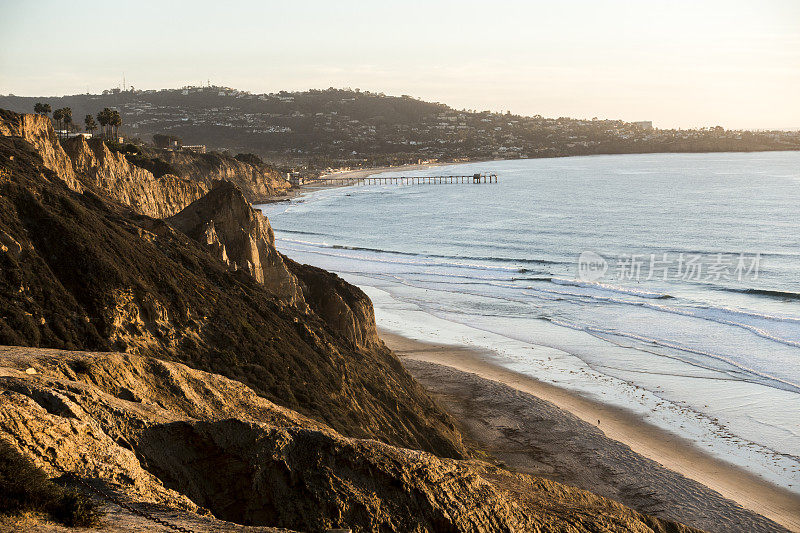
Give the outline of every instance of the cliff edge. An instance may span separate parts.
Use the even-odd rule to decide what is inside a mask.
[[[72,189],[79,192],[83,191],[83,186],[74,173],[71,161],[63,149],[48,117],[36,114],[19,114],[0,108],[0,136],[18,136],[30,143],[41,157],[44,166],[52,171]]]
[[[224,180],[236,184],[250,204],[285,193],[291,186],[278,172],[254,157],[238,159],[224,154],[212,153],[202,154],[153,149],[146,149],[148,156],[137,158],[112,149],[101,139],[87,139],[81,136],[59,141],[48,117],[34,114],[20,114],[0,109],[0,136],[20,136],[32,144],[43,160],[45,166],[54,172],[73,190],[80,192],[89,187],[103,192],[111,198],[141,213],[154,218],[164,218],[174,215],[208,192],[216,181]],[[155,173],[142,162],[158,161],[159,166],[169,170]]]
[[[444,456],[461,457],[466,452],[449,416],[439,409],[383,344],[356,345],[315,311],[277,295],[244,270],[235,271],[208,252],[207,244],[195,241],[163,221],[140,215],[106,197],[104,191],[91,187],[77,194],[45,166],[34,147],[20,137],[0,137],[0,163],[5,177],[0,182],[0,239],[6,251],[0,254],[0,344],[69,349],[120,351],[184,362],[194,367],[244,382],[270,400],[317,419],[348,436],[379,439],[388,443],[430,451]],[[255,247],[268,243],[269,230],[262,224],[261,233],[268,240]],[[277,251],[261,248],[277,262]],[[293,278],[286,274],[287,288]]]
[[[244,270],[277,297],[292,305],[303,303],[303,295],[296,278],[288,270],[281,256],[274,246],[274,234],[268,220],[258,211],[253,209],[240,190],[230,182],[218,181],[210,192],[192,203],[177,214],[166,219],[167,223],[208,247],[209,251],[234,271]]]
[[[359,532],[463,532],[482,531],[574,533],[583,531],[691,533],[693,529],[638,513],[615,502],[557,483],[505,471],[482,462],[445,459],[423,452],[393,447],[376,441],[345,438],[327,426],[272,403],[240,383],[179,364],[127,354],[78,352],[0,346],[0,435],[54,478],[70,471],[108,492],[125,495],[128,504],[141,509],[152,503],[190,513],[210,513],[215,518],[240,524],[314,532],[343,527]],[[206,528],[193,525],[194,531],[234,531],[239,527],[217,523]],[[166,520],[182,516],[172,512]]]
[[[175,214],[189,204],[202,196],[208,191],[208,187],[202,182],[169,174],[157,177],[151,172],[130,163],[124,154],[109,149],[105,142],[99,139],[86,139],[80,136],[66,140],[63,144],[65,151],[71,162],[75,175],[80,177],[86,184],[104,192],[112,198],[142,214],[155,218],[162,218]]]
[[[215,181],[228,181],[236,185],[243,193],[249,203],[258,203],[268,198],[285,194],[291,186],[284,176],[255,156],[244,157],[240,156],[233,157],[222,153],[212,152],[201,154],[183,151],[157,150],[149,150],[150,154],[168,164],[178,176],[199,181],[210,189]]]

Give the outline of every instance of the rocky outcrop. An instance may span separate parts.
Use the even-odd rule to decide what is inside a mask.
[[[224,180],[234,183],[244,194],[249,203],[258,203],[268,198],[284,194],[290,189],[290,185],[283,175],[267,165],[253,160],[243,161],[224,154],[213,152],[203,154],[181,151],[157,150],[152,154],[168,163],[182,177],[199,181],[210,189],[214,181]]]
[[[202,182],[168,174],[157,178],[149,171],[129,163],[124,154],[110,150],[101,139],[88,140],[83,137],[76,137],[63,142],[64,148],[72,163],[75,174],[97,189],[103,191],[112,198],[131,207],[139,213],[156,218],[162,218],[173,215],[206,193],[209,188]]]
[[[194,240],[162,221],[139,215],[88,187],[81,195],[69,190],[44,164],[31,145],[19,137],[0,137],[0,230],[6,251],[0,253],[0,344],[126,352],[185,362],[193,367],[242,381],[267,399],[319,420],[350,437],[375,438],[394,445],[427,450],[443,456],[460,457],[466,453],[458,432],[450,420],[404,370],[395,356],[382,345],[357,346],[314,312],[279,297],[243,270],[234,271]],[[271,239],[266,222],[253,219],[266,245]],[[230,227],[215,224],[215,230],[221,237]],[[230,217],[231,221],[255,215],[244,212]]]
[[[88,140],[81,136],[60,142],[48,117],[40,115],[14,113],[0,109],[0,135],[21,137],[32,144],[47,168],[51,170],[73,190],[83,192],[88,187],[102,193],[142,214],[157,218],[173,215],[207,192],[208,186],[202,181],[167,175],[157,178],[150,172],[129,163],[123,154],[111,151],[101,139]]]
[[[369,298],[361,289],[342,280],[338,275],[313,266],[300,264],[289,259],[283,258],[290,270],[300,282],[306,303],[329,324],[332,329],[360,348],[369,348],[382,343],[378,335],[372,303]]]
[[[72,189],[79,192],[83,191],[83,186],[75,174],[70,160],[60,144],[49,118],[43,115],[29,114],[18,114],[0,108],[0,136],[18,136],[29,142],[41,156],[45,167],[53,171]]]
[[[156,218],[164,218],[175,214],[210,190],[216,180],[225,180],[234,183],[241,189],[251,204],[286,192],[291,186],[277,171],[253,158],[244,161],[222,154],[215,153],[201,154],[150,149],[151,155],[176,172],[157,175],[128,159],[125,154],[110,150],[102,140],[77,137],[60,142],[48,117],[42,115],[20,114],[0,109],[0,136],[20,136],[33,145],[42,158],[46,167],[53,171],[73,190],[81,192],[88,186],[133,209],[139,213]]]
[[[240,524],[272,526],[302,531],[324,531],[330,528],[349,528],[358,532],[560,531],[565,532],[593,531],[688,532],[690,528],[642,515],[613,502],[577,489],[501,470],[481,462],[443,459],[432,454],[389,446],[375,441],[346,438],[324,425],[267,401],[241,383],[174,363],[126,354],[76,352],[0,346],[0,435],[53,477],[69,471],[141,503],[153,502],[193,511],[209,510],[215,517]],[[51,459],[44,463],[28,446]],[[234,529],[216,526],[216,531]]]
[[[268,220],[257,210],[252,208],[240,190],[230,182],[218,182],[207,195],[191,204],[178,214],[166,219],[169,224],[207,247],[212,254],[234,271],[243,269],[273,294],[287,303],[304,308],[306,304],[323,320],[334,334],[339,335],[360,350],[383,346],[377,331],[372,303],[363,291],[343,280],[337,275],[312,266],[299,264],[281,255],[274,247],[274,235]]]
[[[157,503],[191,512],[209,512],[225,520],[312,531],[345,526],[357,531],[676,531],[688,531],[683,526],[650,518],[594,495],[462,459],[468,454],[452,421],[425,393],[375,335],[372,309],[365,295],[331,274],[286,262],[274,249],[271,228],[235,187],[223,184],[170,221],[186,232],[120,205],[129,190],[117,178],[125,163],[100,148],[76,144],[77,164],[84,181],[76,186],[52,139],[34,133],[48,130],[43,123],[25,127],[24,119],[11,135],[0,136],[0,342],[18,347],[0,349],[0,436],[54,477],[67,471],[137,502]],[[162,200],[144,201],[134,196],[128,202],[151,209]],[[120,198],[101,188],[107,179]]]
[[[303,303],[303,294],[296,279],[288,269],[274,245],[274,234],[268,220],[257,210],[253,209],[240,190],[230,182],[216,182],[210,192],[167,220],[170,225],[208,247],[212,253],[233,270],[244,270],[271,293],[293,306]]]

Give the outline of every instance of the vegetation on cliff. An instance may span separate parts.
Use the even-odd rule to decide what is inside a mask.
[[[9,430],[38,451],[47,451],[52,463],[43,465],[51,475],[67,469],[109,491],[124,492],[131,503],[145,502],[200,512],[202,506],[219,518],[242,524],[280,527],[300,531],[325,531],[331,528],[347,528],[357,532],[398,533],[499,531],[526,533],[531,531],[573,533],[584,531],[686,533],[696,531],[679,524],[643,515],[617,503],[568,486],[502,470],[482,462],[447,459],[370,440],[346,438],[325,425],[269,402],[241,383],[172,362],[120,353],[92,353],[0,346],[0,434]],[[242,531],[233,526],[190,529],[197,531]]]
[[[361,348],[311,310],[302,310],[274,296],[248,274],[233,271],[198,244],[164,222],[136,214],[104,198],[104,192],[88,187],[78,195],[47,169],[31,145],[17,137],[1,137],[0,164],[9,177],[0,181],[0,238],[5,249],[0,258],[0,344],[134,352],[181,361],[240,380],[268,398],[321,420],[347,435],[377,438],[393,444],[428,450],[446,456],[462,456],[463,446],[447,415],[440,411],[381,343]]]
[[[111,91],[101,95],[75,95],[49,99],[56,106],[71,106],[78,113],[91,112],[99,105],[113,106],[120,111],[131,134],[144,138],[155,133],[181,137],[191,144],[204,144],[214,148],[257,153],[281,164],[303,164],[322,169],[328,166],[380,166],[431,159],[443,160],[542,157],[619,153],[784,150],[800,150],[800,132],[727,130],[721,127],[690,129],[652,129],[648,126],[624,121],[583,118],[524,116],[498,112],[454,109],[444,104],[421,101],[406,95],[393,96],[367,91],[331,88],[324,90],[254,94],[225,87],[187,87],[154,91]],[[0,96],[0,107],[29,112],[37,97]]]
[[[87,527],[97,525],[101,516],[95,503],[84,494],[58,486],[46,476],[45,472],[38,468],[17,450],[0,438],[0,514],[15,515],[27,512],[46,512],[55,520],[67,526]]]
[[[433,402],[377,336],[371,303],[364,293],[333,274],[289,260],[275,251],[271,226],[233,183],[221,183],[165,221],[135,212],[145,206],[166,211],[162,182],[101,142],[72,139],[63,152],[47,119],[0,114],[0,210],[0,430],[17,451],[35,450],[30,458],[51,477],[70,472],[130,501],[158,504],[237,522],[312,531],[341,527],[370,532],[485,531],[627,531],[690,532],[691,528],[643,515],[612,501],[578,490],[467,459],[461,436],[448,415]],[[92,519],[95,510],[76,495],[66,495],[50,512],[67,511],[64,522]],[[42,477],[9,452],[13,465],[41,485]],[[21,502],[48,500],[9,484]]]

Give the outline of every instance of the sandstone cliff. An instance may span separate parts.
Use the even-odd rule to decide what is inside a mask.
[[[210,188],[214,181],[222,180],[234,183],[244,194],[249,203],[257,203],[265,199],[278,195],[284,194],[291,186],[280,173],[265,164],[254,161],[242,161],[230,156],[214,152],[203,154],[181,151],[153,150],[152,154],[170,165],[179,176],[199,181]]]
[[[306,303],[320,316],[324,319],[331,328],[358,347],[367,348],[382,344],[378,335],[372,303],[368,297],[361,289],[346,282],[335,274],[309,265],[302,265],[284,257],[285,263],[300,282]]]
[[[178,364],[126,354],[74,352],[0,346],[0,435],[53,477],[71,471],[99,486],[124,494],[136,505],[153,502],[191,511],[209,510],[215,517],[238,523],[314,531],[343,526],[361,532],[559,531],[564,532],[592,531],[689,532],[690,528],[640,514],[613,502],[564,485],[504,471],[481,462],[443,459],[428,453],[398,448],[373,441],[345,438],[329,427],[267,401],[240,383]],[[27,445],[50,458],[47,463],[29,451]],[[207,530],[233,530],[219,525]]]
[[[75,174],[98,190],[102,190],[112,198],[131,207],[137,212],[156,218],[163,218],[174,214],[206,193],[208,187],[202,182],[167,174],[157,178],[149,171],[129,163],[124,154],[111,151],[101,139],[88,140],[83,137],[76,137],[63,142],[65,150],[71,161]]]
[[[87,186],[103,192],[111,198],[143,214],[156,218],[164,218],[175,214],[210,190],[215,181],[224,180],[232,182],[243,191],[248,201],[252,203],[277,195],[284,194],[291,186],[277,171],[254,159],[243,161],[218,153],[201,154],[150,149],[150,154],[176,173],[154,173],[136,164],[138,160],[134,157],[131,162],[125,154],[110,150],[102,140],[78,137],[59,142],[49,118],[41,115],[19,114],[0,109],[0,135],[21,137],[31,143],[42,157],[46,167],[53,171],[74,190],[80,192]]]
[[[32,146],[19,137],[0,137],[0,164],[6,177],[0,183],[0,232],[6,251],[0,254],[0,344],[98,350],[116,350],[176,360],[244,382],[270,400],[320,420],[347,436],[376,438],[389,443],[457,457],[465,453],[460,437],[448,416],[438,408],[381,343],[355,343],[321,315],[276,296],[244,270],[235,271],[208,252],[208,248],[161,221],[139,215],[103,198],[103,192],[91,186],[77,195],[45,167]],[[269,241],[268,225],[261,225],[262,237]],[[329,291],[345,293],[333,283]],[[325,293],[324,284],[314,290]]]
[[[230,182],[216,182],[213,189],[206,195],[194,202],[179,213],[166,220],[170,225],[208,247],[213,254],[233,270],[244,270],[271,293],[292,305],[302,304],[303,295],[297,280],[287,268],[281,256],[274,246],[274,234],[268,220],[258,211],[253,209],[240,190]]]
[[[356,531],[687,531],[683,526],[646,517],[611,501],[553,483],[513,474],[482,463],[460,460],[467,454],[452,420],[425,393],[376,337],[371,305],[364,294],[332,274],[293,263],[275,251],[270,226],[237,189],[226,183],[191,205],[173,220],[186,234],[162,221],[138,214],[122,203],[152,208],[165,199],[143,199],[118,179],[126,164],[100,146],[76,144],[75,168],[43,125],[8,116],[1,122],[17,124],[0,137],[0,343],[33,348],[0,348],[0,435],[53,476],[67,470],[140,502],[154,502],[237,522],[318,531],[331,527],[351,527]],[[43,350],[34,347],[62,348],[70,351]]]
[[[274,235],[268,220],[257,210],[252,208],[240,190],[230,182],[218,182],[208,194],[166,220],[170,225],[208,247],[209,251],[232,269],[245,271],[277,297],[304,310],[306,305],[325,322],[330,331],[361,349],[381,348],[383,344],[377,333],[372,303],[363,291],[347,283],[335,274],[307,265],[301,265],[279,254],[274,246]]]
[[[79,192],[83,190],[83,186],[75,175],[71,162],[58,140],[49,118],[43,115],[27,114],[18,114],[0,108],[0,136],[18,136],[29,142],[42,157],[44,166],[56,173],[71,189]]]

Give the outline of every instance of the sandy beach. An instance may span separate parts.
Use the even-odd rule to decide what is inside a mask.
[[[290,189],[283,195],[267,198],[254,203],[256,205],[289,201],[305,193],[326,189],[349,186],[334,182],[328,180],[355,179],[361,179],[377,173],[419,170],[438,166],[451,165],[456,163],[444,163],[411,164],[388,167],[377,167],[362,169],[358,169],[322,175],[318,179],[310,180],[303,185]]]
[[[419,170],[441,166],[458,164],[450,162],[436,162],[434,163],[412,164],[384,167],[378,167],[362,169],[358,169],[347,171],[333,173],[320,176],[319,181],[323,181],[327,179],[357,179],[364,178],[371,175],[384,172],[391,172]]]
[[[486,362],[481,353],[466,348],[422,343],[382,331],[381,337],[401,358],[404,365],[460,423],[466,435],[495,459],[516,470],[543,476],[607,496],[644,512],[676,520],[711,531],[784,531],[778,524],[792,531],[800,531],[800,497],[739,468],[711,456],[684,439],[654,426],[625,410],[605,405]]]

